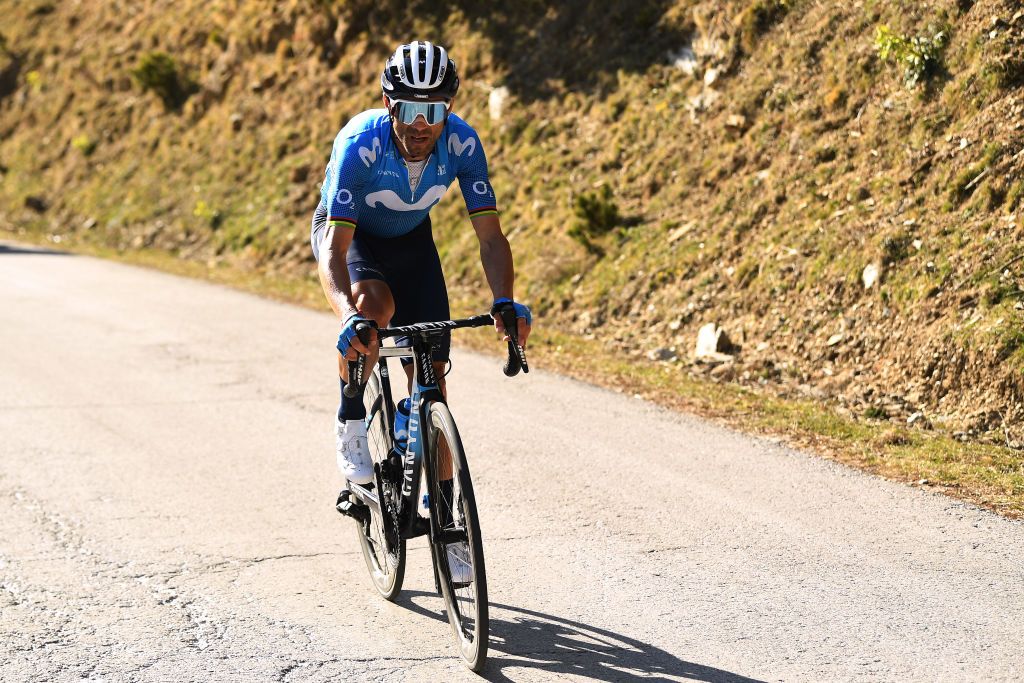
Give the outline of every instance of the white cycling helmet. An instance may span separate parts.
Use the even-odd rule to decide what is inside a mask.
[[[381,78],[382,93],[391,100],[405,98],[425,99],[439,96],[447,101],[453,99],[459,88],[459,81],[455,64],[444,48],[426,41],[416,41],[409,44],[400,45],[386,63]]]

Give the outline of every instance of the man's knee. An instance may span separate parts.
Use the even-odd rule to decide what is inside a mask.
[[[386,326],[394,315],[395,303],[385,284],[381,283],[377,286],[364,287],[361,281],[354,286],[355,303],[357,308],[363,316],[373,320],[380,326]]]

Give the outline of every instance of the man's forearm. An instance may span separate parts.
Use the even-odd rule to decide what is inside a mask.
[[[509,243],[501,233],[488,239],[480,242],[480,256],[486,279],[495,299],[504,297],[513,298],[514,274],[514,268],[512,255]]]
[[[340,320],[345,320],[357,310],[351,294],[351,285],[345,256],[346,255],[328,247],[322,254],[318,268],[320,281],[326,297],[334,311]]]

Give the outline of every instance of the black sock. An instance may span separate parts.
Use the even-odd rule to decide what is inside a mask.
[[[338,420],[361,420],[366,418],[366,410],[363,401],[363,391],[360,390],[357,395],[351,398],[346,397],[344,392],[346,384],[345,380],[340,380],[341,398],[338,414]]]

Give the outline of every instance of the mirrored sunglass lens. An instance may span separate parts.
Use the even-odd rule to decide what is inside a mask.
[[[446,104],[439,102],[430,103],[422,102],[407,102],[401,101],[397,103],[398,105],[398,114],[401,121],[405,124],[412,124],[419,115],[423,115],[428,124],[433,125],[442,121],[446,110]]]

